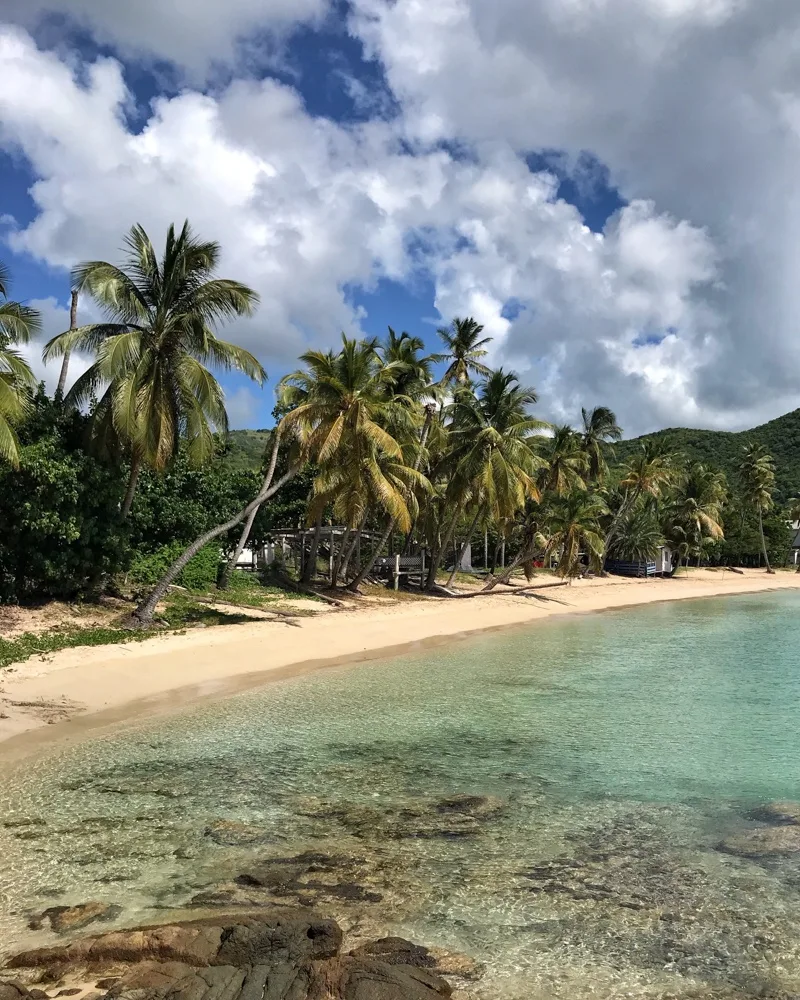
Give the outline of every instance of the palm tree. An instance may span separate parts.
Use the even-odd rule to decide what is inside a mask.
[[[724,473],[709,469],[699,463],[695,463],[689,469],[677,492],[676,501],[679,512],[679,520],[686,528],[686,536],[697,556],[699,565],[702,558],[703,547],[707,542],[723,540],[724,534],[722,523],[722,511],[727,498],[727,485]]]
[[[663,531],[659,523],[658,512],[655,502],[650,501],[642,503],[631,509],[622,517],[618,526],[618,531],[611,549],[605,554],[610,558],[631,562],[644,563],[654,560],[665,540]]]
[[[774,572],[771,568],[766,546],[763,524],[763,512],[772,509],[775,484],[774,462],[764,446],[753,443],[745,447],[739,470],[744,496],[758,510],[761,543],[767,571],[770,575]]]
[[[667,444],[662,438],[651,438],[644,441],[624,471],[618,487],[622,491],[620,503],[605,536],[605,551],[610,551],[621,534],[620,527],[624,520],[636,506],[642,496],[657,500],[669,486],[674,483],[678,474],[678,467],[676,461]]]
[[[589,460],[584,450],[581,437],[568,425],[556,426],[546,449],[548,464],[543,470],[542,487],[543,491],[551,492],[561,496],[566,496],[586,488],[586,481],[589,465]]]
[[[388,525],[380,541],[349,587],[355,590],[371,570],[396,523],[408,530],[411,520],[409,509],[411,485],[425,486],[427,481],[404,455],[403,448],[387,427],[415,442],[422,410],[414,399],[393,393],[394,381],[405,373],[402,361],[381,362],[375,341],[353,341],[343,335],[340,353],[309,351],[300,358],[306,367],[286,376],[280,383],[281,401],[292,408],[283,419],[281,427],[298,435],[305,453],[321,468],[315,484],[315,495],[326,500],[312,503],[312,511],[317,517],[327,502],[339,495],[339,512],[346,512],[348,528],[359,531],[369,506],[375,506],[388,516]]]
[[[433,395],[432,377],[433,357],[421,355],[425,348],[424,340],[404,332],[399,335],[389,326],[387,339],[377,346],[378,356],[384,365],[393,364],[393,378],[392,387],[394,394],[415,399]]]
[[[581,554],[585,554],[589,567],[597,570],[601,569],[604,553],[604,543],[601,526],[602,520],[607,513],[607,507],[598,495],[576,490],[566,496],[552,498],[547,513],[547,530],[548,540],[545,552],[546,557],[556,553],[558,557],[557,573],[563,578],[573,579],[582,572]]]
[[[94,414],[96,429],[110,428],[130,453],[130,476],[121,511],[124,520],[130,509],[141,468],[145,465],[162,472],[174,456],[183,437],[190,460],[201,463],[212,457],[215,431],[228,430],[223,390],[205,364],[241,371],[261,385],[267,375],[252,353],[216,337],[211,327],[222,321],[251,315],[259,299],[255,291],[235,280],[215,278],[221,248],[217,243],[198,240],[186,222],[177,237],[173,225],[168,230],[164,254],[160,262],[144,228],[135,225],[125,239],[126,259],[124,267],[101,261],[82,262],[72,271],[75,290],[89,294],[105,311],[109,321],[80,327],[52,339],[44,350],[45,361],[79,348],[95,353],[95,362],[72,386],[64,402],[81,406],[94,397],[102,386],[106,387]]]
[[[63,400],[66,384],[71,356],[71,350],[67,349],[63,355],[60,373],[55,395],[56,400]],[[77,313],[79,293],[75,288],[71,293],[70,318],[70,325],[69,330],[74,331],[78,328],[77,319]]]
[[[473,375],[488,377],[492,371],[479,360],[487,355],[485,347],[493,339],[489,337],[479,339],[484,328],[472,318],[461,319],[456,317],[449,328],[440,328],[437,332],[446,349],[444,353],[434,355],[432,360],[439,362],[444,361],[450,362],[441,380],[441,386],[465,385]]]
[[[587,458],[588,472],[591,479],[598,482],[603,480],[608,470],[605,455],[605,449],[609,443],[619,441],[622,436],[622,429],[618,426],[615,414],[608,407],[600,406],[588,411],[582,407],[582,429],[580,433],[582,448]]]
[[[482,384],[477,395],[467,392],[457,392],[452,409],[451,445],[452,495],[471,499],[474,515],[460,555],[456,560],[447,585],[451,584],[477,522],[482,516],[497,522],[513,517],[524,508],[528,499],[538,500],[540,495],[535,478],[545,463],[532,448],[533,439],[547,424],[530,416],[528,409],[538,400],[535,390],[520,385],[517,375],[500,369],[492,373]],[[432,573],[435,574],[437,560],[432,560]],[[457,520],[455,516],[452,521],[453,531]]]
[[[28,364],[21,355],[12,345],[26,343],[41,330],[40,316],[36,310],[8,299],[9,276],[6,268],[0,262],[0,457],[16,468],[19,463],[19,446],[14,427],[27,413],[30,405],[30,392],[35,385],[35,378]]]

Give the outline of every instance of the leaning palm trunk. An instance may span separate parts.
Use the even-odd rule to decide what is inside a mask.
[[[767,550],[763,525],[763,514],[761,505],[760,504],[758,509],[759,513],[759,526],[762,549],[763,554],[766,566],[766,572],[770,575],[774,573],[771,567],[768,555]]]
[[[231,576],[248,541],[253,524],[260,508],[256,507],[249,515],[246,520],[234,553],[225,566],[218,585],[218,589],[223,590],[227,589]],[[278,455],[281,435],[280,429],[276,429],[270,461],[262,487],[262,491],[270,485],[273,477]]]
[[[218,583],[218,590],[226,590],[229,585],[231,577],[237,565],[247,543],[259,508],[255,508],[246,520],[235,549],[232,555],[226,564],[223,570]]]
[[[378,557],[385,547],[394,529],[396,523],[394,518],[390,518],[386,528],[378,543],[373,548],[367,560],[348,587],[349,590],[355,592],[363,581],[368,577],[372,570]]]
[[[447,588],[451,586],[454,580],[472,536],[479,518],[483,511],[482,507],[479,506],[476,512],[467,534],[464,542],[457,554],[455,563],[446,584]]]
[[[457,522],[461,512],[460,506],[458,507],[445,534],[432,554],[424,589],[429,592],[433,589],[440,561],[442,557],[442,553],[446,551],[454,533]]]
[[[304,564],[301,582],[306,586],[310,584],[316,572],[317,557],[322,527],[322,513],[320,513],[316,521],[309,554],[307,560]]]
[[[351,527],[347,525],[343,534],[333,565],[331,573],[331,578],[330,582],[332,587],[336,587],[340,573],[346,549],[348,545],[351,532]],[[333,547],[333,535],[330,542]]]
[[[131,466],[129,476],[128,484],[120,512],[120,518],[122,521],[126,520],[130,512],[138,481],[141,469],[142,462],[140,456],[134,456],[131,461]]]
[[[356,550],[359,545],[362,528],[360,527],[354,533],[348,549],[344,557],[340,571],[340,575],[344,582],[346,582],[350,562]]]
[[[173,563],[153,590],[137,607],[128,619],[127,626],[133,628],[148,628],[151,624],[158,604],[165,594],[169,587],[195,555],[206,545],[235,527],[247,518],[267,500],[277,492],[300,471],[301,466],[294,466],[272,486],[275,462],[272,462],[256,498],[235,516],[226,522],[211,529],[195,539]]]
[[[396,524],[396,518],[390,518],[384,534],[378,544],[372,551],[369,558],[349,586],[350,591],[355,591],[371,572],[377,559],[391,536]],[[425,420],[420,434],[419,449],[413,468],[418,472],[422,459],[422,455],[425,447],[436,408],[434,404],[427,404]],[[412,521],[408,539],[412,539],[416,524],[416,516]]]
[[[55,398],[62,402],[65,390],[71,354],[71,350],[67,349],[64,354]],[[70,323],[70,331],[77,330],[77,310],[79,291],[73,290],[71,294]]]
[[[485,593],[492,591],[498,584],[508,584],[512,575],[520,565],[532,559],[535,552],[535,545],[529,545],[521,550],[510,564],[503,571],[498,577],[493,576],[489,578],[482,592]]]

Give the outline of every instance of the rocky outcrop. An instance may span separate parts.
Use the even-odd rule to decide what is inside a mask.
[[[64,946],[39,949],[18,954],[7,963],[9,968],[41,967],[51,965],[98,967],[112,966],[116,963],[133,964],[150,961],[200,966],[249,964],[256,960],[261,961],[273,954],[281,954],[297,960],[329,958],[338,954],[342,941],[342,933],[335,921],[287,909],[250,918],[242,917],[227,921],[201,920],[188,923],[112,932],[98,936],[82,938]]]
[[[278,910],[255,917],[195,921],[190,923],[117,932],[81,939],[65,946],[40,949],[14,956],[8,968],[41,971],[36,980],[45,984],[47,975],[95,982],[109,1000],[435,1000],[451,996],[452,988],[439,974],[440,963],[434,952],[399,939],[385,939],[341,955],[342,933],[337,923],[307,911]],[[0,1000],[35,1000],[34,995],[18,982],[0,983]]]
[[[400,965],[427,969],[439,975],[470,981],[479,979],[485,971],[484,966],[468,956],[461,953],[419,945],[402,938],[393,936],[366,943],[353,950],[350,955],[357,957],[378,960],[390,965]]]

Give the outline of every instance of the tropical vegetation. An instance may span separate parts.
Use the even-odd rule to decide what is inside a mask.
[[[179,232],[170,226],[161,256],[141,226],[127,234],[122,265],[93,260],[75,267],[70,328],[45,345],[44,360],[62,360],[62,378],[52,399],[37,385],[19,348],[40,330],[35,311],[8,298],[8,275],[0,271],[0,514],[6,529],[0,539],[0,600],[7,602],[119,592],[140,595],[128,626],[147,627],[173,583],[188,588],[234,586],[237,559],[247,544],[260,547],[281,530],[290,534],[288,557],[275,570],[302,591],[323,585],[358,593],[370,579],[386,579],[387,556],[419,556],[413,586],[429,593],[453,594],[472,547],[482,551],[478,584],[487,593],[505,585],[518,569],[530,576],[544,566],[568,580],[651,561],[668,545],[675,565],[783,564],[790,558],[792,506],[779,490],[779,468],[761,441],[744,442],[729,463],[685,450],[666,434],[624,443],[615,414],[605,405],[582,409],[577,424],[550,425],[536,413],[537,394],[517,373],[491,365],[491,339],[473,317],[457,318],[438,331],[440,349],[429,352],[422,337],[390,329],[384,339],[343,337],[336,348],[303,352],[297,368],[278,382],[273,428],[229,434],[224,392],[211,369],[235,369],[261,384],[267,375],[253,354],[217,335],[223,323],[253,314],[258,296],[242,282],[217,276],[221,248],[196,236],[186,223]],[[77,294],[94,301],[106,318],[82,327],[76,320]],[[67,371],[73,351],[90,358],[89,367],[67,388]]]

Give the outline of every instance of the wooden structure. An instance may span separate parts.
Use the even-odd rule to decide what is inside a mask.
[[[401,577],[419,576],[423,579],[427,568],[424,550],[419,556],[403,556],[399,555],[377,558],[373,568],[373,575],[377,577],[386,576],[389,580],[393,581],[394,589],[398,590]]]

